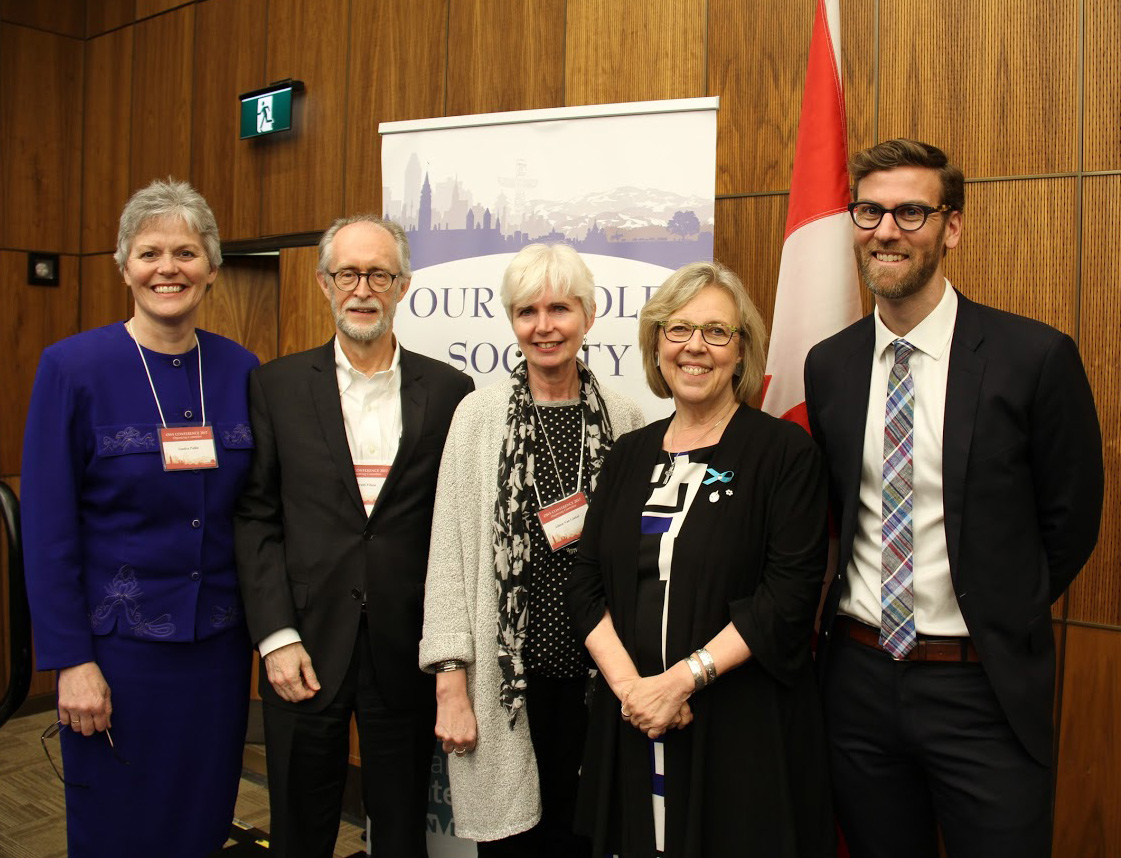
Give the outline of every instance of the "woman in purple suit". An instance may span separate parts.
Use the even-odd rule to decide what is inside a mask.
[[[45,349],[36,376],[25,436],[22,479],[23,535],[38,668],[58,670],[58,710],[70,856],[206,856],[226,840],[237,794],[247,714],[251,649],[242,614],[233,558],[232,509],[248,469],[253,443],[248,421],[247,378],[258,359],[230,340],[194,328],[200,305],[222,262],[217,227],[206,201],[188,183],[156,181],[132,196],[122,214],[115,257],[135,303],[132,319],[70,337]]]

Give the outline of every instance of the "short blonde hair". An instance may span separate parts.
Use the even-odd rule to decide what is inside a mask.
[[[508,317],[512,320],[513,307],[530,305],[541,296],[547,287],[551,287],[555,297],[563,300],[571,297],[580,302],[587,319],[591,320],[595,312],[594,278],[592,272],[573,248],[563,243],[551,244],[535,243],[523,247],[510,262],[503,276],[500,292],[500,298]]]
[[[690,263],[675,271],[655,292],[639,313],[639,344],[648,387],[659,398],[670,398],[672,393],[657,363],[659,330],[658,323],[669,319],[707,287],[713,286],[729,294],[736,308],[742,370],[735,376],[734,395],[738,402],[747,402],[761,389],[766,363],[766,331],[760,314],[741,281],[730,269],[715,261]]]

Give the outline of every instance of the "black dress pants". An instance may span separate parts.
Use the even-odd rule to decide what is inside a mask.
[[[941,827],[948,858],[992,858],[998,856],[1045,858],[1051,854],[1051,771],[1031,757],[1014,735],[981,664],[896,662],[886,653],[838,635],[825,670],[824,698],[835,806],[852,858],[937,858],[937,828]]]
[[[538,824],[527,831],[499,840],[478,843],[478,858],[588,858],[592,852],[589,838],[572,833],[576,797],[587,724],[587,708],[585,703],[586,679],[553,679],[530,675],[527,682],[525,715],[528,715],[531,739],[536,757],[542,804],[542,817]]]
[[[427,858],[426,833],[429,776],[434,745],[435,697],[415,702],[412,707],[389,706],[376,681],[365,615],[359,629],[348,672],[336,697],[322,712],[310,713],[264,704],[264,715],[271,822],[270,853],[278,858],[331,858],[337,836],[348,765],[350,719],[355,715],[359,737],[363,801],[371,822],[372,853],[380,858]]]

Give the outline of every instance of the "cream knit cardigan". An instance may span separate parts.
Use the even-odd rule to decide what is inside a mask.
[[[456,836],[487,841],[511,836],[535,826],[541,813],[536,761],[531,743],[527,718],[533,715],[527,708],[520,713],[512,730],[499,698],[501,676],[497,658],[497,600],[492,539],[500,451],[505,437],[507,405],[514,385],[507,379],[467,395],[456,410],[443,453],[436,496],[425,596],[423,634],[418,661],[425,671],[444,659],[460,659],[467,663],[467,683],[479,730],[476,750],[461,757],[449,755],[449,772]],[[640,408],[630,399],[601,387],[615,437],[646,425]]]

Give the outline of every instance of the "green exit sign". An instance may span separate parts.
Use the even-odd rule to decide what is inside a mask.
[[[292,100],[293,92],[303,90],[302,81],[286,80],[272,84],[268,87],[239,95],[241,106],[240,139],[245,139],[290,129],[292,122]]]

